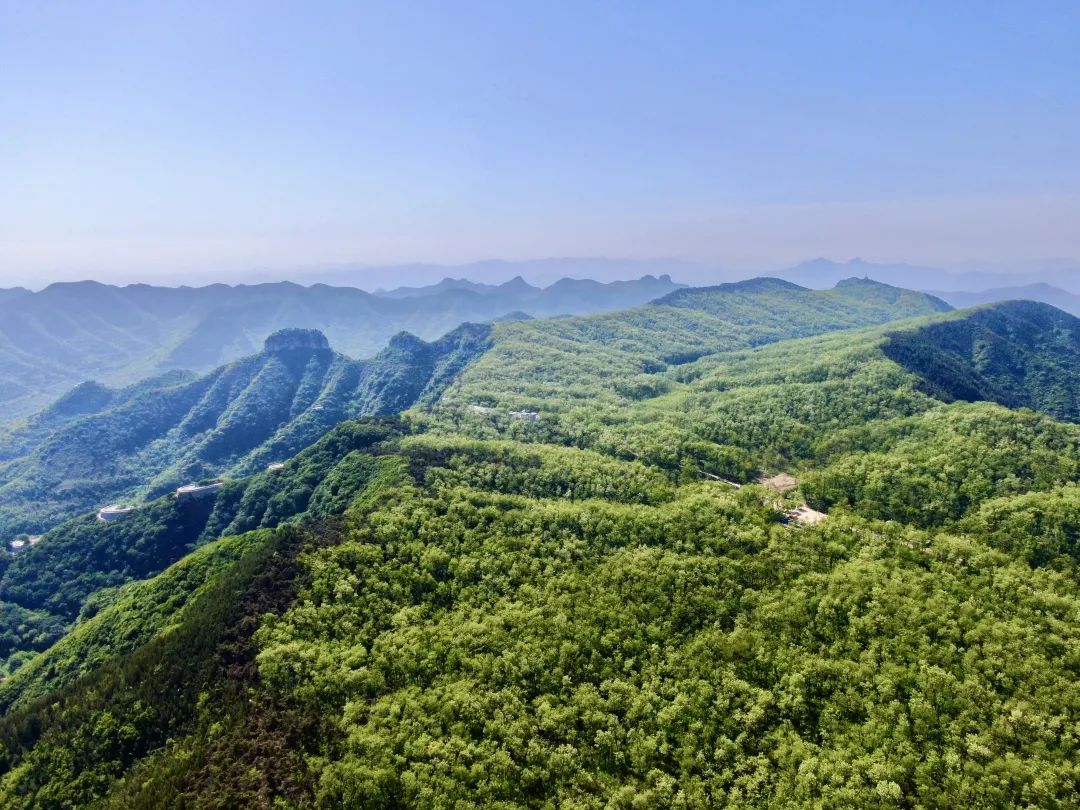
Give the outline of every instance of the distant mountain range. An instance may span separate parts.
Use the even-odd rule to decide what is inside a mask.
[[[1039,283],[1054,285],[1075,293],[1080,293],[1080,266],[1057,263],[1041,269],[1029,269],[1024,271],[994,270],[974,270],[952,271],[940,268],[901,264],[879,264],[855,258],[844,263],[819,257],[774,274],[779,277],[806,286],[816,288],[830,288],[842,279],[853,277],[867,277],[887,284],[926,291],[939,290],[953,290],[965,292],[977,292],[994,289],[1030,285],[1035,278]]]
[[[1080,295],[1062,289],[1045,283],[1038,283],[1020,286],[989,289],[976,292],[951,291],[934,293],[957,309],[1010,300],[1030,300],[1049,304],[1072,314],[1080,316]]]
[[[371,357],[401,330],[431,341],[462,323],[594,313],[638,306],[684,287],[667,274],[647,274],[632,281],[603,281],[565,277],[545,287],[529,284],[521,274],[501,283],[487,282],[517,270],[536,280],[557,273],[605,278],[634,269],[666,269],[698,281],[721,274],[699,265],[671,260],[563,259],[516,262],[488,261],[452,268],[463,275],[435,277],[449,268],[441,265],[402,265],[381,279],[436,280],[369,292],[354,287],[304,286],[290,282],[232,286],[217,284],[201,287],[112,286],[95,282],[57,283],[35,293],[22,288],[0,289],[0,405],[7,421],[32,414],[77,384],[91,379],[116,388],[178,368],[201,373],[258,350],[264,337],[282,328],[313,328],[325,333],[331,344],[350,357]],[[1038,284],[1025,283],[1035,271],[969,270],[958,272],[912,265],[816,259],[775,274],[780,278],[811,288],[824,289],[851,277],[867,277],[890,285],[932,292],[957,307],[1026,297],[1080,314],[1080,271],[1066,263],[1048,264]],[[373,280],[355,268],[337,268],[315,275],[360,283]]]
[[[367,290],[388,289],[406,279],[414,286],[436,286],[445,280],[466,278],[482,286],[497,285],[516,276],[521,276],[538,285],[549,285],[562,279],[589,279],[604,282],[638,278],[645,275],[659,276],[668,275],[681,281],[693,283],[715,283],[721,275],[720,271],[710,265],[671,258],[631,259],[596,257],[551,257],[525,260],[492,259],[458,264],[420,263],[375,266],[365,265],[345,265],[309,268],[295,272],[290,276],[307,284],[317,283],[355,287]],[[279,270],[272,275],[265,274],[265,280],[275,280],[281,277]]]
[[[0,406],[9,419],[32,413],[75,385],[90,379],[112,385],[121,385],[175,368],[203,372],[258,350],[266,336],[282,328],[313,328],[322,331],[334,346],[351,357],[369,357],[386,345],[392,336],[404,330],[431,341],[465,322],[483,322],[511,315],[542,316],[591,313],[639,305],[680,288],[669,276],[645,276],[637,280],[611,283],[566,279],[540,289],[518,277],[498,286],[448,280],[427,288],[404,288],[378,295],[355,289],[317,285],[306,287],[288,282],[254,285],[168,288],[147,285],[113,286],[94,282],[56,283],[36,293],[9,289],[0,299]]]
[[[30,294],[30,290],[22,287],[16,287],[14,288],[0,288],[0,305],[13,301]]]
[[[446,278],[436,284],[417,287],[399,287],[388,291],[379,290],[374,293],[379,298],[399,300],[448,296],[454,298],[464,295],[480,297],[494,307],[501,310],[508,306],[536,317],[564,314],[587,314],[591,312],[632,307],[648,302],[685,286],[674,282],[669,275],[655,276],[647,275],[635,280],[603,282],[587,279],[564,278],[546,287],[540,287],[529,284],[520,275],[500,284],[486,284],[463,278]]]

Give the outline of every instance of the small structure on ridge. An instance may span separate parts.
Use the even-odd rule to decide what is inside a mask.
[[[134,507],[121,505],[111,505],[100,509],[97,514],[97,519],[102,522],[112,522],[121,518],[134,511]]]
[[[176,497],[180,502],[208,497],[224,486],[225,481],[216,481],[211,483],[202,485],[187,485],[179,487],[176,491]]]

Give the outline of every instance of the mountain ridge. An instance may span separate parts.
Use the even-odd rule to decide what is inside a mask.
[[[961,315],[915,329],[891,334],[883,350],[886,356],[920,376],[929,392],[946,401],[992,401],[1010,408],[1026,407],[1041,411],[1063,421],[1080,422],[1080,394],[1075,383],[1080,377],[1080,319],[1048,304],[1028,301],[1007,301],[963,311]]]
[[[281,328],[319,328],[338,349],[353,357],[371,357],[395,334],[405,329],[432,341],[464,322],[488,321],[518,310],[534,316],[616,309],[643,303],[677,286],[652,277],[622,284],[581,287],[554,286],[553,292],[515,285],[481,293],[467,289],[444,289],[438,293],[385,298],[353,288],[336,288],[321,284],[306,287],[290,282],[250,285],[164,288],[144,284],[119,287],[90,281],[57,283],[0,306],[0,401],[10,418],[28,415],[75,385],[91,378],[112,385],[122,385],[175,368],[203,372],[258,350],[264,337]]]
[[[389,346],[370,360],[353,360],[329,349],[325,336],[315,330],[284,330],[267,337],[264,352],[243,358],[200,377],[167,376],[165,387],[134,386],[120,393],[97,387],[88,388],[98,409],[74,414],[52,425],[32,419],[32,427],[9,434],[0,457],[8,459],[0,468],[0,533],[39,532],[60,520],[120,499],[160,495],[186,483],[227,473],[247,474],[297,453],[344,419],[360,415],[394,413],[432,396],[485,346],[490,326],[467,323],[430,344],[404,332],[392,338]]]

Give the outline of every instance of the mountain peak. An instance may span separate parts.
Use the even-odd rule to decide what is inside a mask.
[[[412,352],[420,350],[427,346],[427,343],[415,335],[406,331],[402,331],[391,337],[388,344],[388,348],[399,350]]]
[[[521,275],[516,275],[516,276],[500,285],[499,288],[504,291],[521,291],[534,290],[535,288],[527,282],[524,279]]]
[[[330,350],[329,342],[323,333],[315,329],[287,328],[275,332],[268,336],[264,343],[264,352],[278,352],[298,349],[317,350]]]
[[[839,280],[834,285],[838,288],[864,286],[868,287],[872,286],[879,287],[890,287],[894,286],[878,281],[867,276],[855,276]]]

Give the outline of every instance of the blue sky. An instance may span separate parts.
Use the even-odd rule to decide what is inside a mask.
[[[549,2],[537,3],[28,2],[0,0],[0,281],[32,277],[171,278],[186,272],[233,275],[254,267],[296,268],[334,263],[450,262],[559,255],[674,256],[738,267],[768,267],[818,255],[941,263],[983,260],[1010,262],[1080,253],[1080,2],[938,3]]]

